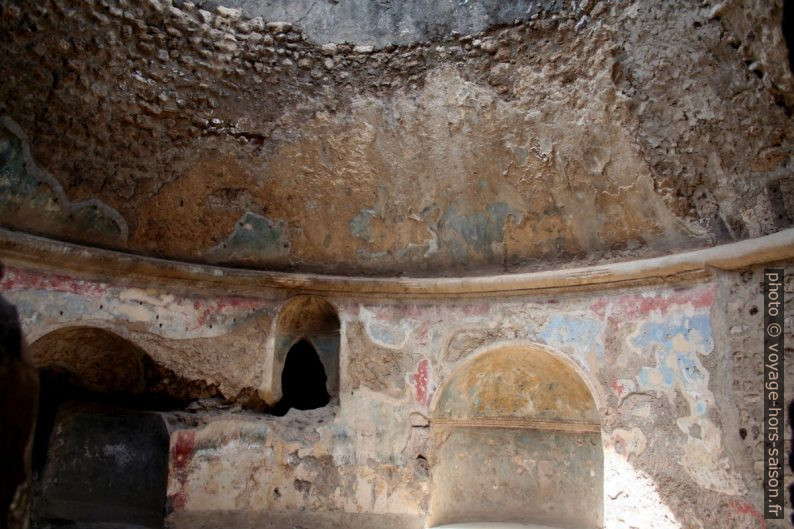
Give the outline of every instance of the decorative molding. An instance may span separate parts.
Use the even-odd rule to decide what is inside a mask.
[[[765,263],[794,259],[794,229],[787,229],[774,234],[734,243],[660,257],[594,266],[525,273],[449,278],[397,278],[353,277],[260,271],[181,262],[77,245],[0,228],[0,259],[8,265],[124,284],[166,285],[171,288],[219,290],[228,293],[260,293],[269,288],[309,294],[408,297],[499,297],[529,293],[591,290],[703,279],[711,276],[713,269],[734,270]]]
[[[486,417],[479,417],[470,419],[454,418],[436,418],[431,420],[431,426],[443,428],[465,428],[488,429],[507,429],[553,431],[577,433],[601,433],[601,427],[600,423],[590,422],[568,421],[553,421],[522,418],[500,417],[496,418]]]

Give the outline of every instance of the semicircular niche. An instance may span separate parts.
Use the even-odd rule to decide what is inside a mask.
[[[568,363],[539,348],[519,347],[501,347],[484,353],[465,363],[450,376],[439,391],[432,420],[435,455],[429,517],[430,526],[455,523],[490,522],[532,523],[556,527],[594,529],[603,527],[603,454],[598,410],[587,385]]]

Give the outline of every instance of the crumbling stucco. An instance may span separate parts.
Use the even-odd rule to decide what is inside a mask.
[[[325,35],[323,11],[343,17],[355,6],[351,0],[283,11],[294,23],[261,18],[282,13],[281,4],[241,2],[242,11],[185,2],[50,2],[31,4],[7,2],[2,7],[1,111],[25,133],[34,160],[63,188],[67,202],[101,204],[110,224],[80,231],[55,211],[48,223],[30,224],[31,197],[18,196],[0,218],[4,225],[61,238],[181,259],[274,269],[343,273],[435,275],[537,269],[640,257],[767,234],[791,225],[791,74],[784,66],[779,1],[748,7],[734,3],[642,2],[508,3],[515,13],[489,2],[452,9],[429,25],[416,18],[414,30],[382,13],[409,15],[387,5],[355,13],[377,34],[375,48],[357,42],[328,44],[310,38]]]
[[[432,496],[437,452],[431,438],[434,395],[457,367],[501,346],[547,348],[573,365],[595,400],[604,450],[604,527],[629,528],[642,518],[644,527],[752,527],[760,508],[760,487],[754,455],[757,445],[737,442],[739,423],[755,436],[746,407],[754,401],[729,395],[761,385],[757,368],[723,364],[732,348],[724,345],[721,297],[729,287],[734,305],[761,303],[757,286],[740,295],[730,282],[722,274],[699,283],[549,295],[539,294],[475,300],[369,301],[338,295],[328,298],[341,319],[340,395],[328,408],[273,417],[230,411],[198,415],[181,412],[172,417],[170,499],[174,519],[189,520],[201,511],[216,517],[227,510],[284,516],[303,505],[311,512],[381,514],[406,527],[426,517]],[[9,269],[3,285],[17,305],[27,332],[35,338],[93,312],[84,309],[101,305],[104,316],[91,324],[119,332],[178,374],[217,384],[229,398],[246,386],[266,390],[267,337],[274,327],[263,324],[241,344],[241,355],[217,363],[215,354],[250,320],[277,312],[284,295],[273,292],[245,299],[244,307],[223,304],[223,297],[185,293],[157,312],[150,305],[165,294],[156,289],[135,297],[137,310],[151,310],[149,320],[129,320],[128,292],[138,292],[133,285],[120,288],[107,283],[54,276],[31,269]],[[156,318],[175,317],[183,299],[195,299],[180,317],[194,312],[198,297],[202,307],[218,307],[213,316],[178,331],[159,326]],[[361,358],[372,366],[366,373],[380,373],[377,383],[362,376]],[[78,284],[84,303],[73,301]]]
[[[786,524],[762,519],[760,270],[779,258],[791,273],[791,239],[781,232],[794,224],[792,164],[793,79],[781,27],[782,1],[536,0],[451,2],[335,0],[41,0],[0,0],[0,256],[9,260],[0,287],[16,306],[40,367],[63,369],[93,393],[159,394],[181,403],[155,413],[168,427],[168,522],[182,528],[291,526],[415,528],[464,515],[481,519],[497,516],[616,529],[776,529]],[[299,340],[309,341],[324,366],[330,403],[319,409],[268,415],[281,396],[281,374],[287,352]],[[648,263],[635,260],[734,242],[732,251]],[[498,501],[459,486],[477,470],[477,483],[509,489]],[[587,482],[579,498],[592,516],[580,519],[559,491]],[[530,510],[516,508],[526,491],[540,491]],[[548,270],[522,282],[507,273]],[[453,276],[426,287],[420,276]],[[530,396],[546,380],[565,381]]]

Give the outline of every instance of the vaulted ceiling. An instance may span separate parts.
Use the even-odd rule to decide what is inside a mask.
[[[461,275],[545,269],[646,257],[760,236],[791,226],[794,218],[794,181],[792,167],[794,86],[781,27],[781,2],[657,2],[486,0],[459,3],[346,0],[188,2],[157,0],[4,0],[0,7],[0,225],[56,239],[172,259],[268,269],[353,275]]]

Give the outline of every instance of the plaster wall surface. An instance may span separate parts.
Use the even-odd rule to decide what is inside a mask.
[[[532,1],[408,2],[231,0],[227,3],[126,0],[21,2],[9,0],[0,5],[0,116],[0,225],[58,239],[177,259],[274,270],[371,275],[452,276],[559,268],[653,256],[765,235],[792,226],[791,132],[792,84],[781,27],[782,2]],[[351,43],[324,43],[331,28]]]
[[[375,300],[342,293],[325,298],[337,309],[340,321],[340,396],[326,408],[273,417],[246,411],[173,415],[169,420],[171,432],[169,502],[173,521],[228,515],[264,520],[270,514],[300,517],[300,509],[333,517],[384,515],[399,528],[422,525],[432,498],[438,452],[433,440],[433,398],[439,386],[463,363],[497,346],[541,348],[568,363],[591,392],[600,419],[604,470],[604,527],[713,528],[779,527],[761,520],[757,430],[761,381],[760,340],[754,345],[755,327],[740,313],[762,302],[757,271],[717,273],[696,282],[583,292],[460,299],[414,300],[402,298]],[[216,384],[230,400],[248,389],[268,396],[270,387],[268,336],[278,310],[292,293],[265,289],[258,296],[244,297],[154,288],[54,274],[29,267],[10,268],[0,285],[17,307],[31,340],[76,322],[109,330],[132,341],[181,376]],[[539,471],[517,454],[516,470]],[[743,441],[738,428],[750,432]]]
[[[552,444],[568,449],[580,441],[593,451],[569,476],[603,472],[603,494],[586,499],[608,529],[738,529],[786,526],[761,519],[761,269],[779,259],[791,278],[794,191],[792,175],[794,84],[782,31],[782,0],[711,1],[591,0],[438,1],[286,0],[0,0],[0,255],[8,265],[0,288],[17,307],[38,360],[65,365],[93,387],[108,388],[133,373],[138,388],[194,401],[190,409],[165,413],[169,442],[168,512],[176,527],[319,525],[326,527],[421,527],[430,522],[447,480],[459,479],[443,464],[466,452],[494,462],[493,445],[443,433],[439,389],[460,369],[501,348],[541,352],[564,363],[592,400],[587,419],[596,430]],[[314,339],[333,398],[328,407],[273,417],[264,412],[281,397],[280,374],[286,350],[298,338]],[[500,430],[492,436],[515,453],[485,471],[548,487],[566,482],[551,460],[526,455],[534,429],[512,434]],[[332,309],[320,329],[283,324],[296,297],[322,296]],[[452,408],[508,402],[523,410],[518,390],[507,397],[466,379]],[[491,373],[518,381],[519,362]]]

